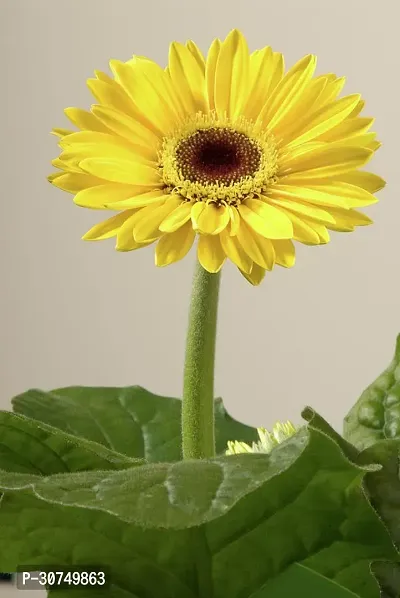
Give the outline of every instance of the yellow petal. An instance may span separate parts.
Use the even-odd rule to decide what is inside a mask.
[[[345,139],[329,142],[329,145],[333,148],[338,146],[345,147],[357,147],[362,148],[371,149],[375,151],[374,147],[370,146],[375,145],[376,141],[376,133],[370,132],[362,135],[358,135],[350,136]]]
[[[259,118],[271,132],[283,119],[287,118],[290,112],[295,109],[297,103],[301,98],[302,93],[311,79],[316,67],[316,57],[312,55],[308,55],[295,64],[286,74],[269,99]]]
[[[102,179],[87,174],[81,173],[63,173],[56,173],[58,174],[57,178],[53,178],[51,181],[53,185],[67,192],[75,194],[85,189],[99,185],[105,184]]]
[[[367,206],[375,203],[378,201],[373,194],[385,186],[385,181],[380,177],[371,173],[363,171],[354,171],[339,176],[339,177],[321,179],[317,180],[302,178],[295,174],[280,178],[279,184],[275,185],[268,193],[271,198],[277,198],[279,191],[283,190],[282,197],[292,197],[296,196],[303,201],[308,201],[312,203],[317,203],[339,207],[346,208]]]
[[[308,188],[304,187],[294,186],[285,187],[286,193],[281,197],[296,197],[302,201],[307,202],[340,208],[351,208],[371,205],[378,201],[373,195],[361,187],[340,181],[333,181],[331,183],[314,185],[310,185]],[[279,194],[275,194],[275,189],[282,189],[283,185],[277,185],[273,191],[272,197],[276,198]]]
[[[110,204],[114,201],[118,202],[120,200],[130,196],[135,192],[131,186],[110,183],[95,186],[90,188],[83,189],[76,194],[74,198],[74,202],[77,206],[94,209],[108,209],[105,204]]]
[[[280,211],[274,207],[264,202],[254,199],[249,199],[244,203],[238,206],[239,212],[244,221],[256,232],[265,238],[274,239],[280,239],[291,238],[293,234],[293,229],[290,219]]]
[[[318,235],[311,225],[306,224],[301,218],[297,218],[293,213],[292,220],[294,233],[293,235],[293,239],[307,245],[316,245],[320,244],[320,240]]]
[[[272,187],[268,192],[268,197],[274,200],[288,199],[289,200],[299,200],[303,202],[308,202],[319,205],[326,206],[341,207],[346,208],[348,207],[345,200],[345,193],[341,196],[334,193],[330,186],[315,186],[311,188],[293,184],[280,184],[280,183]],[[280,180],[284,183],[285,181],[290,182],[290,177],[287,177]]]
[[[98,70],[95,70],[94,73],[97,79],[100,81],[113,85],[115,84],[115,81],[110,76],[103,72]]]
[[[278,200],[271,200],[276,207],[285,209],[285,214],[288,210],[301,216],[305,215],[307,217],[323,224],[326,224],[334,222],[334,217],[330,214],[331,208],[329,208],[329,212],[316,207],[310,204],[309,205],[294,201],[280,199]]]
[[[110,157],[114,159],[118,157],[128,160],[133,159],[141,159],[145,158],[142,146],[140,144],[133,144],[115,135],[88,131],[76,132],[63,138],[59,144],[61,148],[71,152],[79,153],[88,157]],[[152,160],[158,159],[156,153],[152,150],[151,155]]]
[[[69,120],[77,127],[82,130],[102,132],[103,133],[110,133],[110,130],[104,125],[90,112],[83,110],[79,108],[70,107],[63,110]]]
[[[205,74],[205,59],[201,51],[195,43],[194,41],[190,40],[186,42],[186,45],[187,49],[191,52],[195,59],[203,74],[204,76]]]
[[[373,151],[376,152],[382,145],[382,143],[376,140],[374,140],[369,143],[368,143],[364,146],[367,147]]]
[[[279,178],[285,177],[290,175],[285,173],[290,171],[290,165],[295,161],[304,156],[309,155],[311,151],[324,150],[326,147],[326,143],[319,141],[312,141],[305,144],[292,149],[284,147],[280,149],[279,154],[278,162],[280,167],[281,176]]]
[[[294,266],[295,262],[295,248],[293,242],[289,240],[274,240],[273,244],[275,252],[275,259],[276,263],[283,267],[290,268]]]
[[[110,61],[110,67],[144,120],[149,123],[150,128],[155,129],[166,135],[176,127],[180,120],[180,111],[178,101],[171,98],[175,95],[170,86],[168,74],[158,65],[150,61],[137,58],[133,63],[128,64],[114,60]]]
[[[68,129],[60,128],[53,128],[51,132],[51,134],[52,134],[60,138],[62,138],[75,132]]]
[[[64,175],[64,173],[60,172],[54,172],[56,173],[51,173],[51,174],[47,176],[47,180],[51,183],[53,183],[54,180],[56,180]]]
[[[333,77],[333,79],[328,81],[318,101],[321,106],[328,104],[336,99],[339,94],[343,88],[346,81],[346,77],[341,77],[339,78]]]
[[[310,141],[332,129],[342,122],[352,110],[359,100],[360,96],[357,94],[340,99],[325,106],[310,117],[303,126],[301,130],[287,146],[292,148]]]
[[[364,100],[360,100],[359,102],[352,112],[349,116],[351,118],[353,118],[357,116],[361,113],[365,106],[365,102]]]
[[[110,83],[102,80],[94,79],[89,79],[87,82],[89,89],[98,102],[101,104],[112,107],[122,112],[129,114],[134,115],[135,111],[131,100],[117,82],[110,80]]]
[[[326,226],[311,220],[307,220],[304,218],[302,218],[303,222],[312,228],[317,234],[319,238],[319,244],[327,244],[330,240],[330,236]]]
[[[205,202],[199,201],[191,205],[191,218],[194,230],[198,231],[199,230],[198,221],[201,215],[204,210],[206,205]]]
[[[250,257],[244,250],[240,244],[236,237],[231,236],[225,228],[219,236],[223,250],[229,259],[244,272],[248,274],[250,273],[253,265],[253,261]]]
[[[142,243],[160,237],[162,233],[159,229],[161,223],[169,213],[173,211],[182,201],[175,196],[171,196],[163,205],[152,207],[154,206],[149,206],[142,209],[138,212],[138,216],[134,223],[133,234],[135,241]]]
[[[162,137],[174,128],[176,122],[180,120],[180,109],[179,104],[171,87],[169,75],[162,70],[160,66],[152,61],[134,56],[131,60],[125,63],[115,60],[110,61],[110,67],[128,97],[133,102],[134,110],[132,116],[153,132],[157,136]]]
[[[266,270],[264,269],[260,266],[254,263],[250,273],[247,273],[241,270],[240,271],[241,273],[252,285],[257,286],[261,283],[265,276]]]
[[[190,222],[187,223],[174,232],[165,234],[157,243],[155,255],[155,262],[157,266],[162,267],[178,261],[185,257],[193,245],[195,234]]]
[[[231,235],[234,236],[237,234],[238,229],[240,225],[240,215],[236,207],[232,206],[229,206],[229,213],[231,224]]]
[[[326,133],[321,136],[320,139],[327,142],[333,142],[342,140],[358,135],[362,135],[368,131],[373,124],[375,120],[374,118],[348,118],[343,122],[342,122]]]
[[[130,59],[124,62],[124,64],[126,64],[130,66],[136,66],[139,61],[142,65],[144,63],[155,64],[159,67],[160,66],[155,63],[149,58],[145,56],[141,55],[138,55],[134,54]],[[118,80],[118,76],[116,75],[116,76]]]
[[[325,149],[316,149],[306,153],[286,163],[285,168],[280,172],[281,176],[297,173],[297,179],[315,179],[328,178],[341,175],[366,164],[373,157],[373,151],[365,148],[341,146],[332,147],[328,145]]]
[[[129,197],[120,201],[111,202],[105,206],[109,209],[122,209],[139,208],[153,205],[153,206],[166,200],[170,195],[163,189],[154,189],[149,192],[148,187],[130,186],[131,190]]]
[[[132,210],[126,211],[118,214],[96,225],[89,230],[82,238],[85,240],[101,240],[110,238],[116,236],[119,229],[127,219],[134,215]]]
[[[218,234],[227,227],[230,220],[230,216],[229,209],[223,205],[218,205],[212,202],[206,203],[204,208],[196,219],[196,230],[202,233],[214,235]]]
[[[103,144],[75,144],[77,145],[67,147],[59,156],[60,160],[68,165],[68,170],[75,166],[82,173],[82,168],[81,163],[85,160],[100,160],[114,162],[141,163],[156,168],[156,164],[147,160],[139,154],[127,151],[115,145]]]
[[[180,100],[183,102],[187,114],[193,114],[199,111],[206,112],[205,83],[205,78],[203,69],[199,64],[196,58],[188,48],[177,42],[170,44],[169,61],[169,71],[174,88],[179,89]]]
[[[243,35],[237,30],[232,30],[221,45],[217,61],[215,75],[215,107],[218,115],[222,117],[225,115],[232,118],[240,114],[246,95],[247,85],[249,73],[249,53],[246,41]]]
[[[373,221],[366,215],[355,210],[350,210],[344,211],[339,209],[332,210],[332,214],[335,220],[335,224],[329,224],[328,227],[329,229],[341,232],[349,232],[353,231],[355,226],[363,226],[371,224]]]
[[[117,232],[117,239],[115,248],[117,251],[124,252],[135,250],[149,245],[152,241],[148,243],[140,243],[136,242],[133,236],[133,226],[136,218],[137,212],[135,212],[124,222]]]
[[[84,172],[80,165],[83,159],[86,157],[84,153],[80,152],[73,152],[63,151],[59,156],[57,160],[52,160],[52,165],[58,168],[61,168],[67,172],[73,172],[80,173]]]
[[[311,114],[316,110],[315,106],[319,107],[318,100],[327,82],[327,77],[317,77],[309,81],[298,100],[296,107],[297,118],[282,122],[274,128],[274,134],[278,145],[281,146],[290,141],[304,129],[304,125],[309,119]]]
[[[106,181],[150,187],[162,187],[163,185],[159,172],[152,166],[142,163],[123,160],[114,160],[107,158],[89,158],[81,161],[80,166],[83,171],[106,180]]]
[[[59,158],[55,159],[51,161],[52,166],[63,171],[65,172],[63,173],[74,174],[83,174],[83,172],[81,168],[80,168],[77,163],[76,166],[64,161],[59,157]]]
[[[329,240],[329,235],[324,226],[306,218],[297,216],[292,212],[287,212],[287,214],[291,219],[293,227],[293,239],[307,245],[318,245],[322,243],[327,243]]]
[[[350,184],[354,186],[360,187],[365,190],[372,194],[384,188],[386,183],[382,178],[375,174],[363,171],[353,171],[346,174],[340,177],[343,182]]]
[[[246,103],[242,113],[248,118],[255,121],[263,107],[267,99],[276,78],[279,72],[279,81],[283,73],[283,62],[282,55],[273,53],[271,47],[266,47],[261,50],[254,52],[250,55],[250,75],[248,93]]]
[[[184,201],[167,216],[161,223],[159,227],[159,230],[166,233],[171,233],[177,230],[187,223],[191,219],[191,215],[192,203]],[[190,223],[190,227],[193,228],[192,223]]]
[[[143,148],[148,148],[146,149],[156,156],[160,145],[160,138],[155,135],[152,131],[140,122],[121,112],[109,106],[93,105],[91,109],[94,115],[112,131],[126,140]]]
[[[209,109],[214,111],[215,107],[215,79],[216,67],[218,58],[220,51],[221,45],[221,41],[215,38],[211,45],[207,56],[206,65],[206,71],[205,75],[206,79],[206,89],[208,100]]]
[[[273,72],[271,80],[269,87],[269,94],[272,94],[277,86],[279,85],[284,75],[285,68],[285,64],[283,54],[278,52],[274,52],[273,57]]]
[[[226,259],[226,255],[222,247],[219,236],[201,235],[199,235],[197,253],[198,259],[202,267],[207,271],[211,273],[216,273],[220,271]]]
[[[275,260],[275,256],[274,245],[270,240],[260,236],[255,232],[242,220],[237,233],[237,238],[244,251],[249,255],[252,260],[263,268],[269,270],[273,268]]]

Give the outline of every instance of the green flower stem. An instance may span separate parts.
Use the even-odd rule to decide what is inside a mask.
[[[216,336],[218,301],[220,281],[220,274],[210,274],[197,263],[193,281],[186,349],[184,372],[184,381],[182,411],[182,446],[184,459],[196,459],[209,458],[215,456],[214,395],[214,371]]]

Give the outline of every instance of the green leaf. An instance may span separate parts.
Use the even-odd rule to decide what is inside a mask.
[[[400,440],[386,440],[375,444],[364,451],[360,456],[360,463],[365,463],[373,461],[382,465],[382,468],[378,471],[368,473],[365,477],[365,486],[371,501],[388,528],[395,544],[400,548],[400,479],[399,474],[400,452]]]
[[[28,472],[42,475],[98,469],[109,470],[118,470],[142,464],[143,460],[134,459],[110,450],[99,444],[73,436],[51,426],[30,419],[24,416],[6,412],[0,412],[0,469],[21,473]]]
[[[362,452],[359,457],[359,463],[368,463],[373,462],[381,464],[382,468],[378,471],[367,473],[364,483],[369,499],[388,529],[395,545],[400,549],[400,479],[399,474],[400,452],[400,439],[388,439],[376,443]],[[382,598],[400,598],[400,563],[374,563],[373,570],[382,588]]]
[[[221,594],[224,587],[228,596],[242,596],[235,592],[235,580],[226,579],[224,570],[241,568],[245,554],[251,562],[251,569],[247,569],[246,583],[253,589],[257,587],[267,572],[270,578],[291,563],[297,561],[365,598],[379,597],[378,587],[370,573],[370,563],[374,560],[397,560],[397,553],[386,530],[367,500],[361,486],[362,476],[356,465],[349,462],[336,443],[314,429],[310,429],[307,447],[294,465],[237,504],[224,517],[217,520],[210,528],[209,539],[211,552],[218,553],[213,565],[215,572],[221,571],[221,578],[217,573],[215,582]]]
[[[381,598],[400,598],[400,565],[396,564],[381,562],[373,563],[372,570],[379,582],[381,587]]]
[[[359,598],[359,595],[356,594],[308,568],[297,563],[292,565],[281,574],[271,579],[260,592],[253,593],[252,598],[287,598],[297,596],[311,598]]]
[[[52,503],[100,510],[114,515],[124,521],[150,528],[171,528],[178,529],[197,526],[222,516],[242,498],[257,489],[265,482],[289,468],[301,454],[308,442],[307,430],[303,430],[294,441],[280,445],[271,455],[258,454],[252,455],[223,456],[211,460],[185,461],[151,464],[118,472],[93,471],[45,476],[0,471],[0,490],[21,490],[31,487],[37,497]],[[350,480],[355,477],[350,467]]]
[[[120,568],[124,556],[118,547],[108,543],[110,537],[119,545],[121,537],[115,530],[124,529],[124,547],[127,541],[137,541],[138,532],[142,543],[135,551],[129,548],[129,574],[137,585],[144,577],[136,571],[135,559],[141,559],[143,550],[158,562],[164,554],[165,569],[170,573],[180,564],[184,571],[170,594],[154,593],[154,588],[129,587],[141,597],[159,596],[233,598],[264,596],[263,590],[271,580],[297,562],[365,598],[379,598],[378,586],[370,572],[371,560],[397,560],[397,555],[386,529],[366,499],[360,485],[366,471],[348,460],[335,442],[317,430],[304,428],[267,455],[253,454],[220,457],[207,461],[150,464],[117,472],[84,472],[43,477],[23,474],[1,472],[0,485],[6,492],[0,512],[3,545],[0,549],[0,568],[13,571],[13,563],[28,563],[34,555],[43,563],[51,558],[77,559],[77,553],[105,564],[116,558],[116,579],[128,584]],[[99,532],[107,519],[107,537],[99,547],[99,538],[88,531]],[[30,553],[24,554],[26,533],[32,534]],[[44,513],[53,512],[51,523],[46,523]],[[147,574],[151,585],[154,574],[152,568]],[[35,515],[38,504],[41,516]],[[54,534],[50,525],[57,526]]]
[[[198,540],[191,530],[161,532],[141,529],[132,525],[127,525],[111,515],[88,509],[79,509],[47,503],[26,492],[4,494],[0,511],[0,525],[2,541],[0,545],[0,563],[3,570],[15,571],[18,566],[36,570],[42,565],[66,566],[87,565],[105,567],[111,571],[111,588],[105,592],[95,591],[96,598],[111,596],[115,598],[210,598],[211,594],[199,593],[204,580],[199,580],[205,558],[198,549]],[[50,593],[50,595],[71,598],[92,596],[92,592],[63,591]],[[206,566],[210,569],[210,563],[206,562]]]
[[[383,468],[376,469],[368,473],[365,479],[365,485],[368,495],[374,506],[387,525],[392,537],[396,542],[398,548],[400,548],[400,484],[398,466],[400,455],[400,440],[387,440],[378,442],[361,452],[335,432],[326,421],[309,407],[306,407],[302,413],[302,417],[314,428],[326,433],[329,437],[336,441],[348,458],[359,464],[380,464]],[[381,591],[381,598],[400,598],[400,567],[399,563],[377,562],[372,564],[372,570],[379,583]],[[397,508],[393,512],[393,496],[397,496]]]
[[[345,418],[344,423],[344,438],[362,450],[385,438],[400,438],[400,335],[398,335],[396,345],[395,354],[389,366],[364,392]]]
[[[134,457],[141,457],[150,462],[168,462],[181,460],[181,401],[175,398],[158,396],[138,386],[124,388],[70,387],[47,392],[36,390],[30,390],[14,398],[12,402],[16,412],[49,424],[74,435],[100,443],[115,451]],[[217,453],[225,453],[228,440],[239,440],[250,443],[257,439],[256,429],[237,422],[226,412],[221,399],[215,399],[215,408]]]
[[[301,414],[304,420],[308,422],[309,426],[325,434],[335,442],[341,448],[343,452],[351,461],[356,462],[359,454],[359,452],[354,445],[347,441],[331,427],[329,423],[311,408],[308,405],[302,412]]]

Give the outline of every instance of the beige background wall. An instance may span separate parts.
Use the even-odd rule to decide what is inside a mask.
[[[400,325],[399,160],[399,6],[397,1],[324,0],[202,0],[145,0],[0,0],[1,54],[1,217],[0,221],[1,291],[1,406],[8,409],[10,397],[30,387],[49,388],[66,385],[142,385],[155,392],[179,396],[188,300],[194,256],[162,271],[153,266],[153,248],[125,255],[113,252],[113,242],[86,244],[79,238],[102,215],[73,206],[70,196],[51,187],[46,181],[51,159],[57,155],[56,140],[48,134],[52,126],[66,126],[62,110],[67,106],[87,107],[92,101],[84,83],[95,69],[107,69],[108,58],[128,59],[134,53],[165,62],[170,40],[195,39],[204,51],[214,36],[224,36],[232,27],[242,28],[252,49],[269,44],[285,54],[288,65],[309,52],[318,54],[320,71],[348,75],[347,93],[361,92],[367,101],[367,114],[376,116],[376,129],[384,144],[373,163],[374,170],[388,180],[388,187],[380,196],[382,201],[368,210],[377,224],[348,235],[333,234],[333,243],[321,248],[298,247],[298,265],[292,270],[276,269],[259,288],[251,288],[232,266],[224,270],[220,311],[216,389],[234,416],[253,425],[270,425],[277,419],[298,419],[301,406],[310,403],[339,429],[343,416],[364,387],[388,363]]]

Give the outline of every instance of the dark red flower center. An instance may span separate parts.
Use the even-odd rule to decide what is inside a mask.
[[[176,149],[176,156],[178,168],[185,179],[203,184],[223,184],[227,185],[237,182],[245,177],[254,175],[260,165],[261,157],[261,152],[256,142],[244,134],[231,129],[214,127],[207,129],[199,129],[179,143]]]

